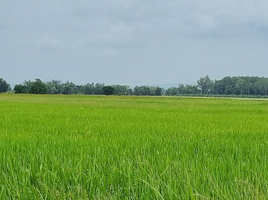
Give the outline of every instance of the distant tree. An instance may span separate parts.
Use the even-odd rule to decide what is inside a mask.
[[[261,78],[259,77],[252,77],[251,80],[252,83],[251,88],[251,93],[255,95],[261,95],[261,93],[262,93],[260,89],[260,85],[259,85],[261,81],[260,82]]]
[[[78,89],[77,85],[76,85],[72,82],[66,81],[68,82],[66,82],[62,84],[61,85],[62,94],[76,94],[78,93]]]
[[[247,94],[249,95],[254,92],[251,92],[252,88],[252,84],[253,86],[252,81],[253,77],[245,77],[244,80],[245,78],[245,83],[244,83],[246,91]]]
[[[201,94],[201,90],[199,89],[197,85],[187,85],[179,84],[179,87],[172,87],[167,89],[165,94],[169,96],[181,95],[194,94]]]
[[[134,96],[135,95],[139,95],[137,96],[142,95],[149,95],[147,94],[148,90],[146,92],[146,88],[149,86],[136,86],[133,91]]]
[[[177,88],[179,96],[180,95],[186,94],[185,93],[185,86],[183,84],[179,84],[179,87]]]
[[[235,86],[235,82],[233,78],[229,76],[227,76],[220,80],[216,80],[214,84],[214,93],[217,94],[233,94],[233,93]]]
[[[154,95],[157,96],[162,96],[164,89],[159,87],[157,87],[156,86]]]
[[[36,80],[34,83],[33,81],[29,90],[29,93],[34,94],[47,94],[47,85],[40,80],[41,79],[36,79]]]
[[[90,95],[94,94],[94,83],[89,84],[88,82],[85,86],[84,84],[84,92],[86,95]]]
[[[26,86],[27,93],[30,93],[30,89],[32,85],[33,82],[29,80],[30,81],[24,81],[23,85]]]
[[[199,88],[201,89],[203,95],[204,94],[210,94],[212,92],[213,86],[213,81],[209,78],[208,74],[207,76],[203,77],[200,78],[197,82]]]
[[[268,93],[268,78],[263,77],[259,79],[258,89],[259,87],[259,90],[263,93],[261,94],[267,95]]]
[[[242,95],[246,94],[249,95],[262,95],[266,94],[266,90],[268,89],[268,85],[266,86],[265,87],[265,82],[266,78],[243,76],[238,76],[232,77],[228,76],[220,80],[216,80],[214,84],[214,93],[217,94],[222,94],[231,95],[229,94]]]
[[[105,86],[101,89],[103,90],[103,94],[106,95],[113,95],[115,90],[112,86]]]
[[[150,86],[144,85],[142,86],[136,86],[133,91],[133,94],[136,95],[152,96],[155,96],[156,94],[157,87]],[[160,91],[158,88],[157,95],[158,93],[159,95]],[[162,93],[162,88],[159,89],[161,89],[161,95]]]
[[[193,85],[186,85],[184,88],[184,94],[201,94],[201,90],[197,87],[199,86]]]
[[[75,94],[85,94],[84,88],[85,90],[84,85],[76,85],[77,89],[77,93]]]
[[[61,88],[62,90],[61,85],[61,81],[55,80],[51,80],[53,81],[47,82],[46,86],[47,84],[48,93],[51,94],[58,94],[62,93]]]
[[[98,95],[102,95],[103,94],[103,90],[102,89],[105,85],[104,84],[96,83],[94,87],[94,94]]]
[[[10,86],[3,78],[0,78],[0,93],[3,93],[8,91]]]
[[[43,94],[47,93],[52,94],[94,94],[99,95],[103,94],[128,95],[158,96],[165,95],[175,96],[180,95],[200,94],[239,95],[268,95],[268,78],[262,77],[237,76],[233,77],[227,76],[220,80],[211,80],[208,75],[201,78],[197,81],[197,85],[185,85],[181,84],[177,87],[172,87],[165,90],[160,87],[144,85],[140,86],[136,86],[133,90],[127,85],[111,85],[106,87],[104,84],[96,83],[88,83],[85,85],[75,85],[74,83],[67,81],[66,83],[62,83],[58,81],[53,80],[44,84],[40,79],[36,79],[34,82],[30,81],[26,81],[22,84],[15,85],[14,89],[15,93],[26,93]],[[6,83],[7,82],[0,77],[0,93],[10,90],[10,86]]]
[[[165,95],[170,96],[174,96],[178,95],[178,88],[176,87],[172,87],[168,88],[165,92]]]
[[[19,85],[16,84],[14,88],[14,90],[16,94],[23,93],[27,93],[27,87],[25,85],[17,84]]]
[[[131,95],[132,93],[132,88],[131,90],[130,86],[126,85],[113,85],[111,86],[115,89],[114,94],[117,95]]]
[[[238,88],[240,96],[241,95],[243,95],[243,91],[245,86],[245,80],[244,79],[240,77],[240,79],[239,77],[237,81],[236,82],[236,87]]]

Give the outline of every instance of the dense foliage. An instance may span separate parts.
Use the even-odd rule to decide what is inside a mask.
[[[0,78],[0,93],[3,93],[8,91],[9,89],[10,91],[10,85],[2,78]]]
[[[35,93],[43,94],[47,93],[48,94],[75,94],[98,95],[135,95],[156,96],[160,96],[164,94],[164,89],[160,87],[148,86],[136,86],[133,90],[127,85],[112,85],[106,86],[102,83],[88,83],[84,85],[77,85],[72,82],[66,81],[68,82],[62,83],[59,81],[53,80],[47,83],[43,82],[39,79],[35,79],[37,80],[33,82],[29,81],[25,81],[24,84],[19,84],[15,85],[14,89],[15,93],[24,93],[37,94]]]
[[[186,84],[180,84],[176,87],[172,87],[165,89],[161,87],[144,85],[134,87],[133,89],[127,85],[111,85],[107,88],[104,83],[88,83],[84,85],[76,85],[75,83],[67,81],[68,82],[63,83],[60,81],[53,80],[45,83],[38,79],[34,81],[26,81],[22,84],[16,84],[13,90],[16,93],[49,94],[75,94],[98,95],[103,95],[109,89],[113,91],[112,94],[117,95],[125,95],[160,96],[164,95],[169,96],[192,95],[235,95],[246,96],[250,95],[261,96],[268,96],[268,78],[262,77],[236,76],[232,77],[228,76],[220,80],[211,80],[208,75],[197,80],[197,84],[192,85]],[[0,79],[0,93],[6,92],[11,89],[9,85],[4,79]]]
[[[102,88],[104,95],[113,95],[115,90],[112,86],[105,86]]]
[[[223,79],[214,81],[212,80],[207,76],[203,78],[201,78],[197,81],[198,85],[202,92],[202,94],[211,94],[240,95],[268,95],[268,78],[260,77],[239,76],[231,77],[224,77]]]

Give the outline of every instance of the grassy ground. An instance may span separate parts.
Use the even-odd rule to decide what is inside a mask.
[[[0,199],[268,199],[268,101],[207,98],[132,97],[104,96],[55,96],[21,95],[0,95]]]

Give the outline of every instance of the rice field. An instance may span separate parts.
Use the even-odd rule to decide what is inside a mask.
[[[26,95],[0,94],[0,199],[134,199],[268,199],[268,100],[206,98],[100,96]]]

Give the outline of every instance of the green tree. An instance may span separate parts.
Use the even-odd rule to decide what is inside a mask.
[[[164,91],[164,89],[159,87],[156,87],[155,90],[155,94],[154,92],[155,96],[162,96],[162,95]]]
[[[3,93],[8,91],[10,87],[10,85],[2,78],[0,78],[0,93]]]
[[[16,84],[14,88],[14,90],[16,94],[23,93],[27,93],[27,87],[25,85],[17,84]]]
[[[212,93],[213,87],[213,81],[209,78],[208,74],[207,76],[203,77],[200,78],[197,82],[199,88],[201,89],[203,95],[204,94],[208,94]]]
[[[201,94],[201,91],[197,85],[187,85],[179,84],[179,87],[174,87],[168,88],[165,94],[167,95],[176,96],[174,95],[179,95],[196,94]]]
[[[29,90],[29,93],[34,94],[47,94],[47,85],[40,80],[41,79],[36,79],[36,80],[34,83],[33,81]]]
[[[197,87],[199,86],[193,85],[186,85],[184,88],[184,94],[201,94],[201,90]]]
[[[78,92],[78,87],[72,82],[66,81],[68,82],[66,82],[62,84],[61,85],[62,94],[77,94]]]
[[[165,95],[170,96],[174,96],[178,95],[179,92],[177,87],[172,87],[168,88],[165,92]]]
[[[133,91],[133,94],[136,95],[152,96],[159,95],[160,95],[160,92],[162,96],[163,90],[162,88],[161,88],[150,86],[142,85],[144,86],[136,86]]]
[[[233,78],[229,76],[227,76],[220,80],[216,80],[214,84],[214,93],[217,94],[233,94],[235,86],[235,82]]]
[[[252,86],[252,81],[251,83],[252,77],[246,77],[244,78],[245,80],[245,87],[247,95],[250,95],[251,94]]]
[[[90,95],[94,94],[94,83],[89,84],[88,82],[84,87],[84,92],[86,95]]]
[[[259,84],[259,88],[261,92],[262,90],[262,94],[267,95],[268,93],[268,78],[262,77],[261,79],[260,77]]]
[[[131,95],[132,93],[132,88],[131,90],[130,86],[126,85],[112,85],[112,86],[115,90],[114,94],[117,95]]]
[[[61,81],[55,80],[51,80],[53,81],[47,82],[47,87],[49,95],[50,94],[60,94],[61,92]]]
[[[238,88],[240,96],[241,95],[243,95],[243,91],[245,86],[245,80],[244,79],[240,77],[240,79],[239,77],[237,81],[236,82],[236,87]]]
[[[112,86],[105,86],[101,89],[103,90],[103,94],[106,95],[113,95],[115,90]]]
[[[105,85],[100,83],[96,83],[94,87],[94,94],[98,95],[102,95],[103,94],[103,90],[102,89]]]

